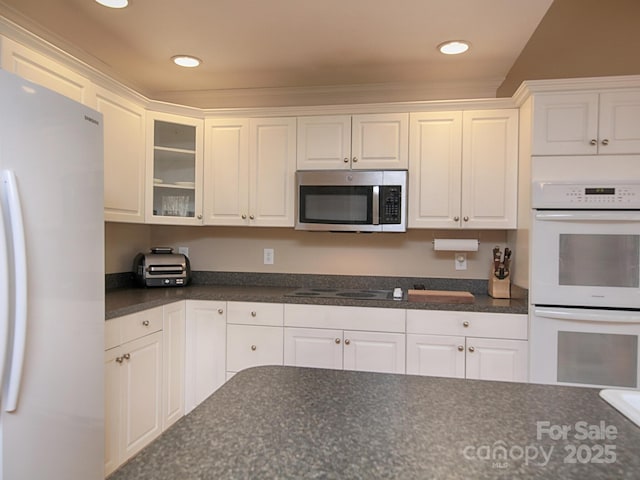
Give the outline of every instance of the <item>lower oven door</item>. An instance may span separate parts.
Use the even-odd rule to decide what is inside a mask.
[[[533,215],[531,253],[532,257],[530,290],[532,303],[538,305],[560,305],[582,307],[637,308],[640,304],[640,211],[614,211],[604,210],[584,211],[536,210]]]
[[[531,313],[530,328],[530,382],[536,383],[572,385],[576,386],[640,388],[640,367],[639,348],[640,326],[640,310],[613,310],[541,307],[534,306]]]

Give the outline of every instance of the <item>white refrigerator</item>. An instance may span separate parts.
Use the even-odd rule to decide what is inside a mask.
[[[71,100],[4,71],[0,70],[0,308],[0,371],[2,375],[2,397],[0,401],[0,480],[90,480],[103,478],[104,433],[103,357],[104,339],[103,131],[101,114]]]

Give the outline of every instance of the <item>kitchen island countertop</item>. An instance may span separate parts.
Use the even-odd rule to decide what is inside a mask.
[[[462,304],[409,302],[405,300],[371,300],[301,297],[288,296],[297,288],[290,287],[262,286],[199,285],[192,285],[185,287],[163,288],[127,288],[108,290],[105,297],[106,310],[104,315],[107,320],[139,311],[185,299],[204,300],[283,303],[326,305],[358,306],[365,307],[418,309],[433,310],[452,310],[474,312],[506,313],[527,314],[527,301],[523,299],[495,299],[488,296],[476,294],[474,303]]]
[[[574,479],[636,479],[640,470],[640,429],[599,398],[598,389],[482,381],[289,367],[255,367],[239,373],[154,442],[112,475],[109,480],[301,479],[308,478],[345,479],[493,479],[497,478]]]

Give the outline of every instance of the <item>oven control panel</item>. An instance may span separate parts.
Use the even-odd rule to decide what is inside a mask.
[[[539,181],[533,183],[532,194],[532,208],[539,208],[623,209],[640,209],[640,184],[626,183],[582,184],[572,183]]]

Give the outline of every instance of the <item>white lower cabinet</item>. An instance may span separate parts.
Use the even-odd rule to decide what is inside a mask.
[[[409,310],[407,314],[407,373],[411,374],[492,380],[526,382],[528,378],[527,315]]]
[[[105,477],[162,433],[163,339],[163,311],[162,306],[152,309],[108,321],[106,325],[107,347],[111,347],[105,353]]]
[[[331,330],[325,329],[285,328],[284,339],[284,365],[391,373],[404,373],[405,359],[405,343],[404,334],[394,333]]]
[[[185,413],[185,336],[186,332],[185,303],[182,301],[163,306],[163,375],[162,430],[166,429],[182,417]]]
[[[268,365],[283,365],[283,304],[244,302],[227,302],[227,376],[253,366]]]
[[[187,346],[185,382],[185,412],[188,413],[208,397],[225,382],[226,360],[226,301],[212,301],[186,300],[186,342]]]
[[[366,307],[339,307],[304,305],[285,305],[284,360],[285,365],[395,373],[405,373],[405,359],[404,310],[372,308]],[[361,330],[363,327],[382,331]],[[348,329],[335,328],[341,326]]]

